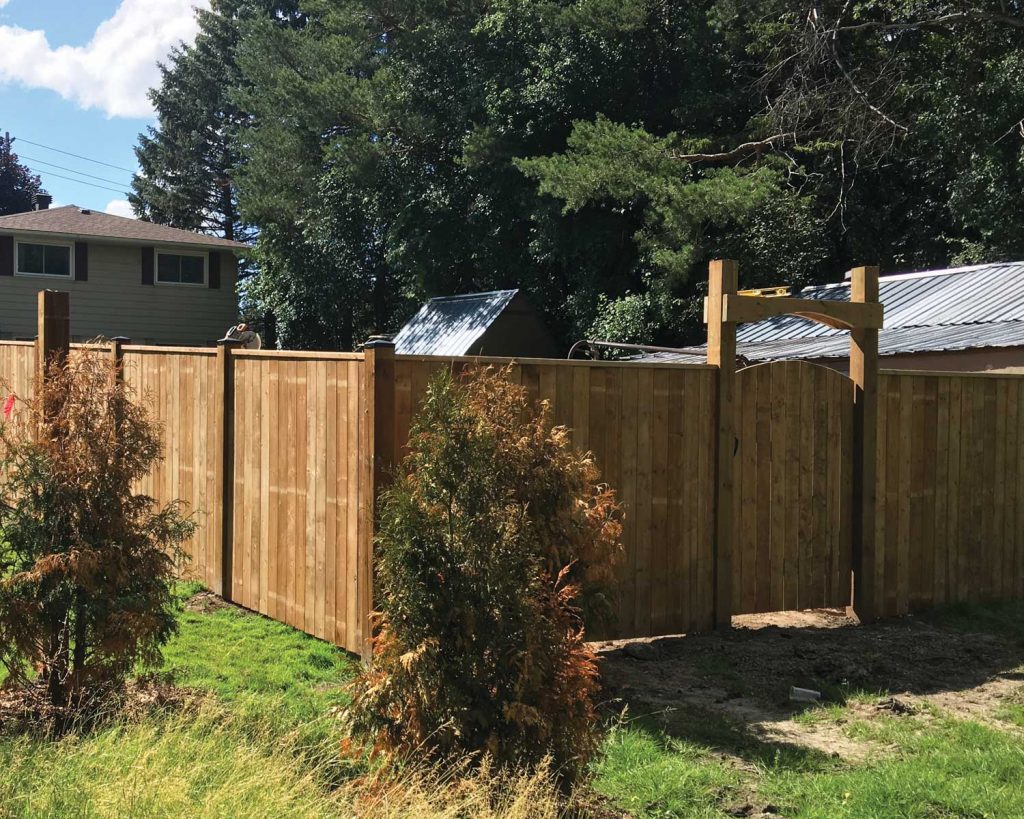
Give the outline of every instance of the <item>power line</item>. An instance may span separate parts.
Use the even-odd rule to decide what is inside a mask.
[[[75,169],[51,163],[22,154],[21,153],[20,157],[31,162],[44,165],[94,179],[103,182],[107,182],[116,185],[124,184],[119,180],[113,180],[78,171]]]
[[[16,137],[15,141],[19,140],[22,142],[76,158],[130,173],[135,174],[135,170],[116,165],[52,147],[42,144],[34,142],[23,137]]]
[[[110,191],[124,195],[127,193],[127,188],[121,189],[115,188],[65,176],[48,171],[46,171],[45,176],[53,177],[76,183]],[[38,175],[44,175],[36,171],[30,168],[34,172]]]

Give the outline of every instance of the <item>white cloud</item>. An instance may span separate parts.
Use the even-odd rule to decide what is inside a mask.
[[[197,29],[193,8],[209,6],[208,0],[123,0],[114,15],[100,24],[87,45],[51,47],[44,31],[0,25],[0,84],[13,84],[52,90],[83,108],[98,108],[112,117],[149,117],[153,112],[145,92],[160,81],[157,62],[164,59],[172,47],[181,41],[192,42]]]
[[[131,218],[135,218],[135,215],[130,204],[127,200],[119,199],[113,199],[105,206],[105,213],[120,216]]]

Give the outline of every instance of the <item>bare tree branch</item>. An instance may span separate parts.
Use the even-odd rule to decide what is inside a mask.
[[[948,25],[964,22],[992,23],[1024,30],[1024,18],[978,10],[951,13],[924,20],[886,23],[882,21],[867,21],[860,23],[837,26],[833,30],[839,33],[853,33],[871,30],[886,32],[897,32],[929,28],[936,28],[945,30]]]
[[[759,154],[769,150],[773,150],[789,141],[796,142],[796,133],[791,132],[774,135],[765,139],[744,143],[726,151],[714,153],[700,153],[680,154],[674,152],[670,154],[672,158],[680,161],[716,163],[736,161],[754,153]]]

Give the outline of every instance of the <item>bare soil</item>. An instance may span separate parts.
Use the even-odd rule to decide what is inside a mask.
[[[930,704],[959,716],[1018,731],[994,716],[1002,705],[1024,692],[1024,644],[1018,639],[956,630],[911,617],[862,626],[838,609],[735,617],[732,632],[598,644],[607,708],[655,720],[667,729],[719,748],[724,756],[741,764],[737,750],[755,742],[769,751],[783,750],[827,754],[855,763],[884,750],[845,735],[841,725],[824,721],[794,721],[794,717],[813,705],[790,700],[790,686],[820,691],[822,702],[845,703],[850,693],[875,693],[878,697],[850,704],[852,717],[869,717],[874,714],[914,715],[928,711]]]
[[[201,590],[192,595],[185,603],[185,610],[192,612],[207,614],[225,608],[234,608],[233,604],[226,601],[222,598],[209,591]]]

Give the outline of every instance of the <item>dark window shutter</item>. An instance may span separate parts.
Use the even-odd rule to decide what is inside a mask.
[[[154,285],[155,248],[149,247],[143,247],[141,252],[142,266],[142,285]]]
[[[0,276],[14,276],[14,238],[10,236],[0,236]]]
[[[88,244],[85,242],[75,242],[74,270],[74,279],[77,281],[88,281]]]
[[[214,251],[209,253],[208,280],[208,286],[212,289],[219,289],[221,285],[221,253]]]

